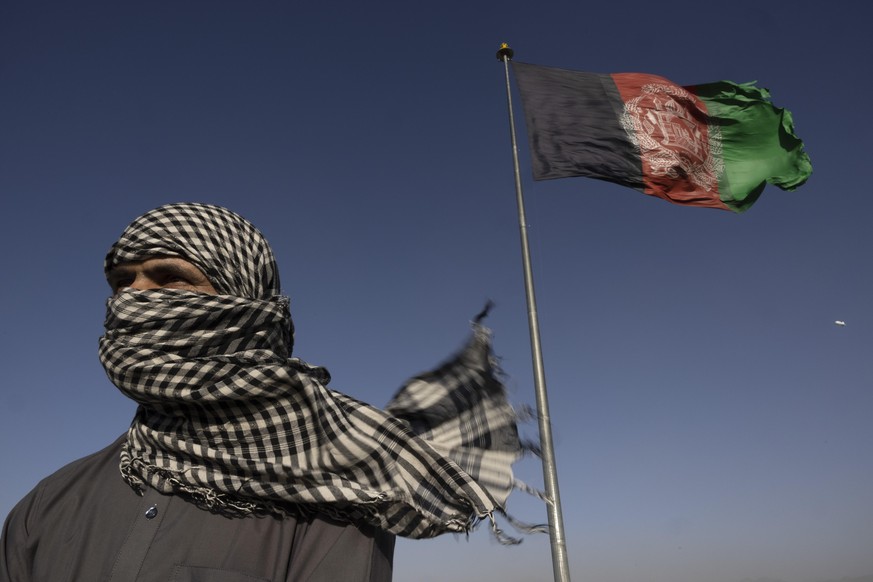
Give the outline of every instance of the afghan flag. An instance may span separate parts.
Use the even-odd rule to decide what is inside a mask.
[[[769,92],[750,83],[738,84],[727,81],[683,87],[661,77],[642,73],[600,74],[573,71],[512,62],[525,113],[535,180],[582,176],[614,182],[678,204],[744,211],[752,205],[768,183],[790,191],[805,183],[813,168],[800,140],[795,134],[791,112],[771,105]]]

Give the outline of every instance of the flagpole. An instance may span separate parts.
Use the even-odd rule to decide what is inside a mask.
[[[516,196],[518,211],[528,315],[531,343],[537,410],[545,489],[548,500],[547,504],[554,578],[555,582],[569,582],[570,579],[554,452],[539,329],[523,196],[520,175],[516,134],[512,105],[509,64],[514,52],[507,44],[503,43],[497,53],[497,58],[504,64],[515,182]]]

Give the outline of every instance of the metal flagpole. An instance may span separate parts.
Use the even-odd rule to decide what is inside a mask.
[[[515,52],[504,42],[497,53],[497,58],[503,62],[505,70],[508,108],[520,233],[530,333],[540,440],[541,447],[545,490],[548,497],[548,517],[550,529],[551,547],[554,577],[555,582],[569,582],[570,579],[554,452],[544,370],[539,333],[539,329],[524,204],[519,167],[516,134],[512,105],[509,69],[509,61]]]

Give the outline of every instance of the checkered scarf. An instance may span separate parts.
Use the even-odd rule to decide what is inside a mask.
[[[136,490],[148,485],[164,493],[184,494],[209,510],[232,514],[263,512],[304,514],[319,512],[350,521],[363,520],[398,535],[420,539],[448,532],[466,532],[487,517],[499,539],[510,542],[493,520],[516,484],[510,466],[524,452],[516,428],[517,419],[496,376],[487,331],[475,321],[473,337],[462,351],[437,369],[408,381],[383,411],[327,388],[329,372],[291,357],[293,331],[287,298],[280,295],[278,272],[268,243],[248,221],[224,208],[200,204],[176,204],[159,207],[135,220],[111,249],[104,263],[107,271],[118,264],[157,256],[178,256],[198,266],[220,294],[210,295],[170,289],[120,292],[108,300],[104,335],[100,341],[99,356],[112,382],[139,405],[121,456],[121,473]]]

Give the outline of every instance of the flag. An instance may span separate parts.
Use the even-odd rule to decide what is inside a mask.
[[[678,204],[744,211],[755,202],[768,182],[789,191],[805,183],[813,168],[800,140],[795,134],[791,112],[772,105],[769,92],[750,83],[739,84],[728,81],[682,87],[659,76],[639,73],[597,74],[512,62],[526,118],[533,173],[536,180],[582,176],[614,182]]]

